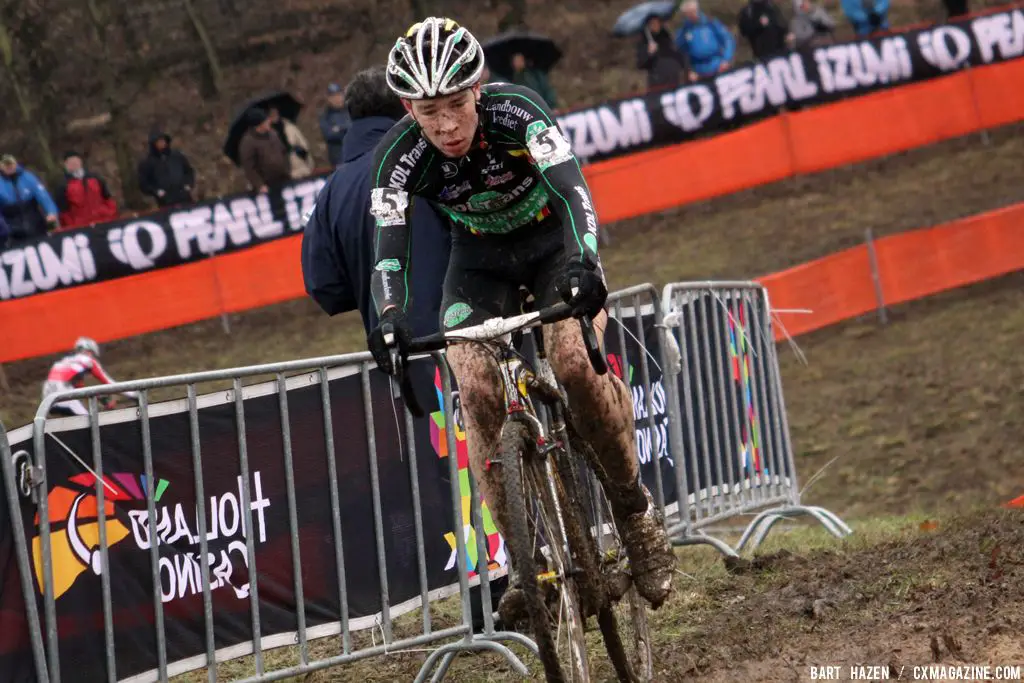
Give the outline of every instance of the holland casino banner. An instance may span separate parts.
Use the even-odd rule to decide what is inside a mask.
[[[786,53],[752,65],[738,67],[716,77],[676,89],[625,98],[562,115],[558,119],[579,158],[595,161],[688,140],[698,135],[737,127],[776,113],[781,108],[806,107],[872,92],[883,88],[935,78],[971,66],[984,66],[1024,56],[1024,10],[1014,9],[897,34],[851,41],[800,52]]]
[[[95,480],[49,436],[47,442],[48,499],[61,669],[79,680],[106,680],[100,572],[106,572],[112,585],[116,676],[152,680],[157,658],[149,549],[159,539],[159,592],[165,615],[168,660],[178,672],[202,666],[205,649],[202,586],[207,581],[212,593],[216,648],[222,650],[251,640],[250,573],[246,543],[247,527],[255,550],[261,631],[265,648],[294,644],[297,621],[277,386],[269,382],[245,389],[245,432],[249,463],[250,504],[244,505],[233,400],[222,393],[200,397],[199,414],[209,572],[203,575],[188,416],[185,405],[172,402],[152,405],[150,425],[153,448],[155,525],[149,518],[140,426],[130,409],[121,413],[126,420],[101,426],[109,566],[99,563]],[[289,413],[306,623],[310,638],[337,633],[341,612],[319,387],[302,374],[288,383]],[[350,629],[371,628],[382,607],[361,378],[349,369],[331,370],[330,389]],[[714,424],[722,436],[722,453],[732,453],[734,470],[749,475],[766,469],[758,444],[763,426],[776,423],[770,411],[749,409],[750,377],[768,370],[766,354],[755,354],[743,341],[753,337],[746,320],[764,320],[761,311],[747,305],[739,316],[742,334],[722,316],[710,318],[715,301],[707,297],[692,304],[695,316],[719,327],[717,350],[703,342],[687,368],[691,386],[703,386],[705,403],[730,406]],[[418,605],[419,583],[407,449],[401,448],[386,377],[370,372],[389,604],[406,610]],[[433,413],[417,423],[416,439],[428,589],[437,590],[457,584],[444,414],[440,411],[440,381],[431,363],[422,362],[415,375],[422,401],[432,396]],[[648,412],[638,345],[627,333],[624,355],[613,322],[607,345],[611,370],[629,384],[633,394],[639,459],[644,480],[654,490],[654,466],[660,466],[668,505],[677,501],[674,462],[668,451],[667,397],[660,368],[649,358],[652,412]],[[0,516],[0,679],[12,683],[34,679],[9,524]],[[700,467],[688,452],[688,496],[726,483],[721,463]],[[40,542],[34,509],[23,501],[24,533],[34,554],[32,583],[41,597]],[[55,422],[50,427],[64,444],[88,463],[93,459],[89,428],[61,429]],[[485,507],[484,520],[489,565],[493,570],[506,564],[504,545]],[[647,315],[640,330],[654,358],[660,357],[653,316]],[[748,416],[733,442],[724,438],[736,414]],[[465,433],[456,429],[459,469],[466,470]],[[463,510],[469,511],[468,479],[459,478]],[[465,528],[470,564],[476,563],[475,537]],[[33,447],[27,434],[22,434],[13,450]],[[707,431],[697,426],[699,455]],[[6,515],[8,501],[0,500],[0,515]]]

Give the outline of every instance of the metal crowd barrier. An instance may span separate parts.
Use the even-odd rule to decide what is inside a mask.
[[[112,591],[105,526],[105,490],[98,397],[116,392],[139,391],[139,408],[117,419],[140,426],[147,520],[156,520],[150,391],[172,387],[183,387],[195,495],[203,577],[209,577],[203,465],[197,384],[229,380],[233,386],[221,402],[232,407],[236,428],[240,504],[247,524],[252,524],[252,497],[245,423],[247,392],[266,383],[243,387],[242,379],[273,374],[278,403],[297,625],[292,641],[261,635],[260,585],[253,534],[246,533],[244,553],[250,570],[249,611],[253,636],[243,649],[219,650],[215,644],[213,603],[209,581],[202,581],[205,654],[169,663],[157,543],[149,543],[148,563],[154,585],[153,608],[157,666],[131,680],[157,680],[206,666],[210,682],[216,680],[217,663],[252,653],[256,672],[245,681],[271,681],[413,648],[432,647],[415,681],[442,681],[457,653],[484,650],[501,654],[516,671],[526,676],[527,668],[501,641],[520,643],[536,655],[536,644],[521,634],[495,631],[491,609],[483,609],[483,632],[474,633],[469,592],[469,566],[460,487],[451,375],[441,353],[431,357],[439,370],[444,416],[461,615],[459,625],[435,630],[429,603],[440,595],[428,587],[420,487],[412,416],[402,408],[415,529],[419,595],[413,608],[422,610],[422,624],[415,636],[396,639],[391,622],[400,612],[389,603],[387,558],[370,381],[372,359],[367,352],[148,379],[87,388],[51,395],[39,406],[32,428],[33,463],[16,469],[5,433],[0,428],[0,462],[14,530],[24,528],[19,498],[29,492],[38,506],[43,609],[37,612],[30,550],[22,533],[14,534],[34,661],[40,682],[61,681],[60,637],[55,598],[46,448],[51,405],[66,400],[87,400],[89,416],[67,418],[90,432],[91,464],[82,459],[76,467],[94,474],[99,546],[86,552],[101,583],[106,680],[118,681]],[[771,311],[764,287],[747,281],[668,284],[662,295],[649,283],[611,294],[606,342],[620,354],[618,371],[633,392],[641,469],[676,545],[709,544],[728,556],[759,545],[774,524],[787,517],[810,515],[839,538],[851,530],[828,509],[801,504],[771,325]],[[376,621],[384,642],[355,647],[349,617],[349,584],[345,566],[331,398],[329,381],[340,374],[360,377],[366,432],[381,610]],[[332,540],[341,617],[330,632],[307,629],[288,393],[295,383],[318,388],[329,488]],[[470,475],[470,514],[475,536],[478,575],[483,605],[491,605],[491,580],[480,504]],[[727,519],[755,514],[735,547],[707,532],[708,528]],[[287,644],[298,645],[299,664],[266,671],[263,652]],[[340,654],[316,658],[309,651],[310,640],[339,635]]]
[[[184,386],[186,393],[203,576],[209,578],[204,483],[196,384],[230,379],[233,385],[227,397],[233,404],[237,430],[242,510],[251,510],[252,494],[246,443],[244,378],[275,373],[280,410],[289,525],[298,629],[290,643],[298,645],[300,664],[281,669],[265,670],[260,625],[260,585],[252,532],[244,534],[250,582],[250,608],[253,638],[246,647],[254,658],[256,674],[245,681],[273,681],[359,660],[434,645],[415,681],[442,681],[454,657],[461,652],[485,650],[501,654],[515,671],[525,676],[528,668],[500,641],[516,642],[536,654],[536,644],[518,633],[495,631],[491,609],[483,609],[484,632],[474,633],[471,616],[466,540],[458,531],[463,529],[455,428],[446,429],[458,572],[458,593],[461,598],[461,624],[435,631],[432,625],[422,525],[424,512],[419,506],[420,488],[415,456],[408,457],[416,528],[416,560],[419,572],[422,625],[417,636],[396,639],[392,631],[392,608],[388,600],[388,584],[370,387],[371,357],[366,352],[239,368],[177,375],[86,388],[49,395],[40,406],[33,423],[34,475],[32,483],[38,507],[44,605],[40,631],[29,553],[22,535],[15,533],[23,589],[29,609],[29,625],[39,682],[62,681],[59,647],[61,636],[54,596],[54,557],[51,545],[46,450],[50,407],[57,402],[75,399],[88,401],[89,417],[61,418],[87,421],[92,441],[91,464],[80,463],[94,471],[99,534],[98,556],[92,554],[101,582],[107,681],[118,681],[115,658],[114,621],[104,509],[105,493],[98,396],[127,391],[139,391],[136,421],[140,424],[147,495],[148,520],[155,520],[153,443],[150,431],[150,390]],[[340,654],[316,659],[310,657],[307,633],[288,407],[289,403],[286,374],[298,372],[311,387],[319,384],[333,528],[333,550],[338,567],[337,586],[342,616],[335,632],[340,635]],[[354,647],[348,616],[348,598],[337,477],[328,372],[339,368],[361,376],[367,431],[379,579],[383,607],[377,627],[383,635],[383,643],[363,648]],[[215,645],[210,581],[202,581],[206,654],[186,668],[168,662],[166,616],[162,602],[158,543],[151,542],[149,556],[154,588],[153,602],[158,659],[156,669],[131,680],[168,680],[168,676],[207,666],[209,681],[216,681],[216,663],[241,655],[220,656]],[[490,577],[479,504],[474,493],[470,507],[477,545],[477,575],[480,579],[483,606],[490,605]],[[0,431],[4,481],[16,531],[22,527],[15,478],[5,435]],[[432,357],[441,374],[445,414],[453,415],[451,377],[441,354]],[[410,447],[414,442],[412,417],[405,409],[404,433]],[[252,524],[252,512],[243,516],[243,525]],[[74,672],[62,678],[74,681]]]
[[[777,521],[808,514],[838,538],[853,532],[843,521],[823,507],[802,505],[771,322],[772,313],[766,289],[756,282],[669,283],[663,290],[659,324],[663,332],[663,348],[678,354],[678,371],[666,373],[670,407],[678,411],[669,422],[678,492],[687,492],[686,501],[680,500],[676,516],[669,521],[669,532],[677,544],[710,543],[728,555],[741,553],[748,544],[755,550]],[[728,519],[755,514],[733,550],[726,542],[709,535],[705,529]]]

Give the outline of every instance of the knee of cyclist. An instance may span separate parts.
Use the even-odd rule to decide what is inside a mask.
[[[595,381],[597,377],[584,350],[573,346],[564,346],[556,349],[549,353],[549,359],[553,370],[560,383],[564,385],[568,391],[578,388],[586,388]]]

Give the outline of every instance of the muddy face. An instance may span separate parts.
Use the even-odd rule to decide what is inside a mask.
[[[432,99],[405,101],[406,108],[421,127],[427,140],[447,157],[454,158],[463,156],[469,152],[479,123],[479,117],[476,106],[480,96],[480,89],[478,85],[457,93]]]

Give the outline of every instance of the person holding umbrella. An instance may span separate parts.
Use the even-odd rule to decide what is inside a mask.
[[[272,104],[267,109],[268,116],[271,126],[288,150],[290,167],[290,175],[293,180],[308,177],[312,173],[314,166],[313,158],[310,152],[310,147],[304,135],[294,122],[282,116],[280,110]]]
[[[648,17],[637,45],[637,65],[639,69],[647,71],[648,89],[673,88],[678,86],[685,80],[689,65],[686,55],[678,50],[661,17],[653,13]]]
[[[273,129],[271,120],[267,110],[255,107],[247,111],[244,118],[248,128],[242,136],[238,146],[238,161],[252,189],[259,193],[266,193],[288,182],[291,178],[291,167],[288,149]]]
[[[553,66],[560,60],[562,53],[553,40],[545,36],[524,31],[510,31],[495,37],[483,44],[486,63],[489,69],[499,76],[500,80],[527,87],[539,94],[552,109],[558,108],[557,96],[549,81],[548,74]]]

